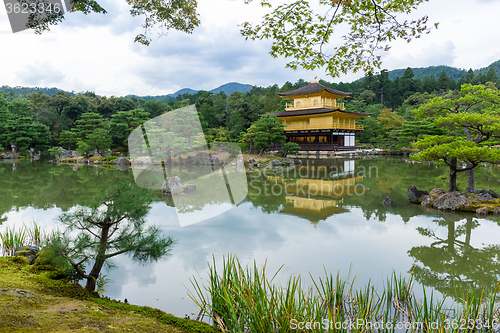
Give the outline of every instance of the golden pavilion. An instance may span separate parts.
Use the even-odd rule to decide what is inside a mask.
[[[326,87],[322,85],[317,81],[313,81],[311,84],[289,92],[279,93],[280,97],[294,100],[292,104],[287,103],[285,111],[272,114],[278,117],[286,126],[284,130],[287,138],[286,142],[295,142],[304,150],[328,151],[329,150],[350,150],[355,149],[355,139],[356,133],[363,130],[365,126],[356,124],[356,119],[369,116],[372,114],[345,111],[344,107],[344,103],[337,103],[337,99],[346,97],[350,97],[351,93],[343,92]]]

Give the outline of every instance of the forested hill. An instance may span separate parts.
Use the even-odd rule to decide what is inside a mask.
[[[223,91],[227,96],[234,92],[238,91],[244,93],[249,92],[253,86],[249,84],[243,84],[235,82],[230,82],[209,91],[216,94]],[[188,88],[184,88],[172,94],[157,96],[147,96],[129,95],[125,96],[128,98],[132,97],[141,98],[147,101],[152,99],[161,101],[166,102],[170,99],[174,99],[181,95],[188,94],[194,95],[199,91]]]
[[[429,77],[432,75],[437,79],[443,70],[450,78],[456,81],[467,74],[467,70],[460,69],[448,66],[441,65],[439,66],[433,66],[422,68],[411,68],[414,74],[414,78],[420,78],[422,81],[426,75]],[[392,80],[396,79],[398,77],[402,77],[406,69],[397,69],[389,71],[389,79]]]
[[[62,91],[70,95],[70,96],[74,96],[76,94],[73,92],[69,92],[56,88],[52,88],[30,87],[20,87],[22,86],[10,87],[5,85],[0,87],[0,92],[4,93],[5,96],[20,97],[26,97],[28,94],[33,93],[41,92],[43,94],[50,96],[55,95],[58,91]]]
[[[461,69],[443,65],[438,66],[432,66],[420,68],[411,68],[414,74],[414,79],[418,78],[422,80],[427,76],[429,77],[432,75],[437,79],[443,71],[453,80],[458,81],[462,77],[466,75],[468,71],[467,69]],[[473,70],[474,75],[482,74],[486,75],[489,69],[492,68],[494,69],[496,73],[500,73],[500,59],[499,61],[494,62],[488,66],[478,69]],[[402,77],[406,69],[398,69],[389,71],[389,79],[393,80],[398,77]]]

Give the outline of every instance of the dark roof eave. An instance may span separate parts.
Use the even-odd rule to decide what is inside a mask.
[[[351,112],[339,109],[327,109],[324,108],[320,109],[311,109],[292,111],[285,111],[269,114],[266,115],[273,115],[279,117],[283,117],[300,116],[307,115],[322,114],[334,112],[338,112],[362,116],[369,116],[373,115],[371,113],[367,113]]]
[[[315,93],[325,90],[333,94],[340,95],[346,97],[350,96],[352,93],[348,92],[344,92],[329,88],[322,85],[318,83],[312,83],[308,85],[292,91],[280,93],[278,93],[278,95],[283,97],[297,95],[303,95]]]

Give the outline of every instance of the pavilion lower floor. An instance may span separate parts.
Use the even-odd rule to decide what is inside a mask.
[[[333,150],[351,150],[355,149],[355,132],[347,133],[349,132],[343,133],[285,133],[287,137],[286,142],[293,142],[298,144],[301,148],[301,150],[322,150],[326,151]]]

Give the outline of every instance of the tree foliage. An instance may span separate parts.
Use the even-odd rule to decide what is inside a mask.
[[[273,57],[281,56],[292,59],[286,66],[295,69],[299,67],[307,69],[313,69],[325,67],[328,74],[335,77],[343,73],[363,71],[367,73],[380,68],[381,58],[377,51],[390,49],[389,43],[397,38],[408,42],[430,31],[427,15],[416,20],[401,20],[401,17],[414,11],[419,5],[428,0],[395,0],[360,1],[320,0],[318,9],[313,9],[308,0],[297,0],[278,6],[270,13],[265,16],[260,24],[254,25],[248,22],[244,22],[240,33],[248,39],[257,40],[267,39],[272,41],[270,53]],[[273,8],[270,0],[261,0],[261,5]],[[341,31],[337,40],[335,34],[337,30]],[[330,42],[338,42],[329,49]],[[348,32],[343,31],[346,26]]]
[[[82,203],[77,209],[63,213],[58,220],[66,226],[63,233],[49,240],[49,245],[57,249],[59,254],[66,258],[82,278],[87,280],[86,289],[92,291],[96,289],[96,282],[104,266],[112,258],[121,254],[130,254],[134,260],[142,262],[156,261],[168,255],[174,242],[173,238],[163,236],[159,228],[153,225],[146,225],[146,216],[150,208],[151,199],[147,191],[122,181],[122,183],[106,191],[102,191],[91,201]],[[89,272],[85,272],[80,267],[81,263],[91,268]]]

